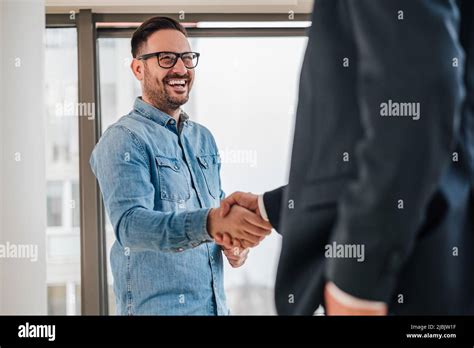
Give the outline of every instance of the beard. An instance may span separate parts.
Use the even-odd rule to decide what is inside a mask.
[[[144,86],[143,94],[146,95],[153,106],[161,110],[175,110],[188,101],[191,82],[189,75],[185,75],[169,74],[161,81],[152,75],[145,65]],[[184,78],[188,80],[187,90],[185,94],[176,96],[171,95],[167,88],[168,85],[164,81],[170,78]]]

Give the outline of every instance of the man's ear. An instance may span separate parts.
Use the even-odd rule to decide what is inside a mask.
[[[144,76],[144,65],[143,61],[141,61],[135,58],[133,58],[133,59],[130,66],[132,70],[133,73],[137,79],[137,80],[142,81]]]

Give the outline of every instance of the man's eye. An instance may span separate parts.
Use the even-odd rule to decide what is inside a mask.
[[[173,62],[175,57],[172,55],[163,55],[161,56],[160,57],[160,62],[167,63]]]
[[[183,56],[182,58],[184,62],[192,63],[193,59],[193,57],[191,56],[185,55],[187,56]]]

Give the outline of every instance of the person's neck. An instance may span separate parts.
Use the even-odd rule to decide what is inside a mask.
[[[153,104],[153,102],[149,100],[146,96],[142,96],[142,100],[147,103],[155,107],[156,108],[172,117],[176,121],[177,125],[179,122],[181,111],[182,110],[178,107],[177,109],[167,109]]]

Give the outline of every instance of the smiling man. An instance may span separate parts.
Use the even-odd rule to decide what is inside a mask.
[[[253,247],[271,231],[271,226],[260,217],[247,209],[237,206],[224,218],[220,212],[219,203],[224,196],[220,180],[220,161],[216,144],[212,135],[206,128],[192,121],[180,108],[189,98],[200,53],[192,52],[183,27],[171,18],[155,17],[143,23],[134,33],[131,41],[133,60],[131,67],[142,88],[142,97],[137,98],[132,111],[107,129],[93,151],[90,162],[92,169],[98,180],[108,215],[113,226],[116,237],[111,253],[111,261],[118,314],[215,315],[228,315],[223,286],[223,252],[233,267],[242,265],[249,251],[224,249],[214,243],[215,234],[227,232],[233,237],[246,240]]]

